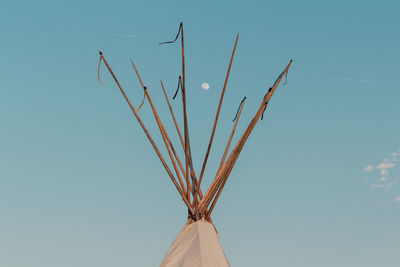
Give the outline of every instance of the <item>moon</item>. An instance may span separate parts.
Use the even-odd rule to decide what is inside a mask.
[[[201,86],[202,89],[205,90],[209,90],[209,86],[210,87],[208,83],[202,83]]]

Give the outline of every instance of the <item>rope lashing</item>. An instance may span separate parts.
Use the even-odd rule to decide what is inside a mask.
[[[278,80],[284,75],[285,75],[285,80],[283,84],[281,85],[286,85],[287,83],[287,78],[288,70],[284,70],[278,77],[274,83],[272,87],[274,87]]]
[[[282,85],[285,86],[287,84],[287,80],[288,70],[290,69],[285,69],[287,70],[284,70],[278,78],[278,80],[280,76],[281,77],[284,73],[285,77],[285,80]],[[290,64],[293,60],[292,58],[290,61]]]
[[[146,98],[146,93],[144,92],[143,100],[142,101],[140,105],[137,109],[136,111],[138,112],[140,110],[144,103]]]
[[[234,122],[237,118],[239,111],[242,105],[246,98],[247,97],[244,97],[241,102],[237,110],[235,117],[232,122]]]
[[[179,76],[178,83],[178,85],[175,93],[173,97],[173,99],[175,99],[180,88],[182,88],[182,81],[181,76]]]
[[[285,86],[287,83],[287,79],[288,71],[286,71],[285,74],[285,80],[282,85]]]
[[[178,32],[174,40],[170,41],[163,42],[159,43],[159,45],[172,43],[176,42],[178,38],[180,33],[181,33],[183,26],[182,22],[181,22],[179,27]]]
[[[104,87],[104,85],[100,78],[100,69],[101,61],[103,60],[103,56],[101,51],[99,51],[100,57],[98,65],[98,70],[97,74],[98,76],[98,80]]]

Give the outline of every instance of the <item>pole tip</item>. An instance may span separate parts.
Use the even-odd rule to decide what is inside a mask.
[[[102,51],[100,50],[98,51],[100,55],[102,55]]]

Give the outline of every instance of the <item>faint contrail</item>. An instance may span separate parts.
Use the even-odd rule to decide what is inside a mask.
[[[375,81],[373,80],[359,79],[349,78],[333,77],[327,77],[330,79],[340,80],[347,81],[362,82],[371,83]]]
[[[143,36],[142,35],[128,34],[112,33],[91,33],[89,34],[104,36],[116,37],[127,38],[143,38]]]

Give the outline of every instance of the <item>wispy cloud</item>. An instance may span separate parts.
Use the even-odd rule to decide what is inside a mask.
[[[392,187],[398,183],[398,182],[394,180],[395,181],[390,181],[386,183],[383,183],[384,181],[385,182],[389,179],[385,177],[383,177],[382,178],[378,180],[380,182],[382,182],[382,183],[374,184],[371,184],[371,189],[384,189],[385,192],[389,191]],[[383,178],[385,179],[382,181],[381,181],[382,179]]]
[[[365,172],[369,172],[373,171],[374,168],[373,165],[369,165],[365,166],[364,170]]]
[[[349,81],[356,82],[373,83],[374,81],[375,80],[363,79],[351,78],[343,77],[329,77],[327,78],[336,80]]]
[[[386,169],[382,169],[380,172],[380,175],[388,175],[388,171]]]
[[[388,178],[384,176],[382,177],[377,181],[382,182],[388,181],[387,180]]]
[[[133,34],[117,33],[97,33],[91,32],[89,34],[108,37],[112,37],[125,38],[143,38],[143,36],[141,35]]]
[[[384,162],[375,167],[378,169],[385,170],[391,168],[392,168],[397,164],[393,163],[390,163]]]
[[[400,202],[400,195],[398,198],[397,196],[394,200],[394,201],[399,202]]]
[[[373,179],[366,179],[366,181],[376,181],[370,184],[370,188],[374,190],[381,190],[384,192],[392,191],[391,189],[397,184],[399,179],[396,176],[396,172],[398,165],[400,153],[396,152],[400,150],[400,149],[396,149],[398,150],[389,154],[390,156],[384,159],[377,165],[368,165],[364,167],[364,171],[372,174],[376,173],[377,177]],[[400,203],[400,196],[394,199]]]

